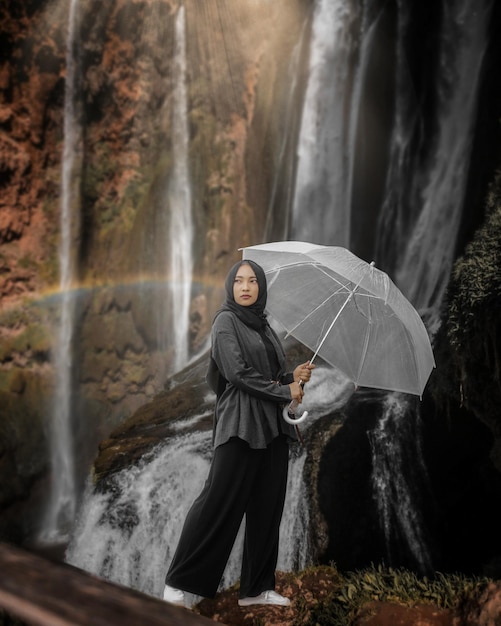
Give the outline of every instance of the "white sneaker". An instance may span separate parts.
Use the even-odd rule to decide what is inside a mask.
[[[241,598],[237,601],[239,606],[247,606],[259,604],[264,605],[268,605],[289,606],[291,603],[290,599],[284,597],[272,590],[267,590],[258,595],[259,596]]]
[[[175,605],[185,607],[185,595],[183,591],[174,588],[169,586],[170,585],[165,585],[163,596],[163,600],[170,603]]]

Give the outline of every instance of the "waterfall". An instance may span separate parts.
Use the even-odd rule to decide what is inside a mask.
[[[359,42],[357,42],[358,54],[358,61],[354,64],[353,73],[353,92],[349,115],[346,121],[347,130],[347,150],[345,170],[343,174],[342,184],[344,188],[343,200],[344,211],[348,210],[348,215],[340,218],[336,212],[336,222],[339,218],[342,223],[346,223],[347,235],[344,245],[349,246],[352,240],[352,231],[350,221],[356,208],[354,197],[355,187],[361,183],[356,178],[356,157],[360,144],[362,152],[366,149],[366,143],[371,142],[370,138],[366,138],[361,127],[361,121],[363,117],[364,103],[364,88],[368,78],[370,70],[369,65],[377,39],[377,29],[382,13],[378,12],[373,17],[371,9],[371,0],[364,0],[360,18]],[[345,76],[345,90],[349,83]],[[364,181],[363,186],[368,185],[368,181]],[[337,242],[333,239],[332,244]]]
[[[175,26],[174,91],[173,95],[172,140],[173,169],[168,188],[168,206],[170,210],[170,230],[167,244],[169,251],[169,293],[171,304],[171,325],[174,337],[174,349],[173,372],[179,371],[188,363],[188,351],[189,317],[192,273],[192,250],[193,228],[191,210],[191,196],[188,157],[189,138],[186,75],[185,9],[182,4],[178,10]]]
[[[392,269],[392,278],[423,316],[432,335],[437,329],[444,294],[454,258],[470,158],[480,71],[487,42],[487,27],[493,1],[458,0],[442,3],[443,13],[434,91],[438,95],[434,137],[421,137],[421,148],[428,156],[416,155],[416,135],[422,132],[422,112],[411,78],[405,46],[412,23],[409,2],[397,2],[396,15],[394,102],[386,105],[393,112],[385,186],[380,210],[376,233],[364,233],[364,237],[372,239],[377,266]],[[355,206],[354,190],[371,183],[364,178],[375,174],[356,170],[357,150],[363,151],[367,139],[359,122],[364,102],[369,62],[376,47],[383,7],[375,0],[364,0],[360,15],[349,3],[330,0],[316,0],[310,51],[310,67],[299,142],[295,200],[292,213],[292,238],[348,247],[354,243],[350,225],[351,213],[364,207]],[[406,456],[412,455],[412,467],[422,468],[422,489],[426,489],[426,475],[419,449],[419,416],[406,395],[390,394],[383,403],[381,419],[371,435],[374,492],[380,512],[390,558],[392,536],[405,545],[420,569],[426,570],[432,565],[417,506],[420,493],[412,486],[408,463],[403,474],[399,471]],[[357,214],[357,219],[373,224],[372,216]],[[359,22],[359,40],[355,41],[354,28]]]
[[[113,476],[111,488],[106,494],[96,494],[90,482],[87,487],[71,543],[67,550],[66,561],[87,571],[154,596],[161,596],[166,572],[176,546],[188,508],[202,489],[208,473],[212,441],[212,432],[199,431],[186,434],[181,433],[156,450],[139,465],[122,471]],[[308,511],[305,501],[305,488],[302,476],[306,455],[303,449],[291,459],[288,486],[288,492],[280,534],[285,538],[280,548],[278,566],[280,570],[288,571],[306,566],[308,555],[307,545]],[[236,541],[221,582],[221,588],[227,588],[239,580],[243,545],[243,526]]]
[[[350,207],[348,203],[349,190],[346,183],[349,176],[349,126],[351,98],[350,79],[351,58],[355,44],[352,32],[357,13],[354,5],[344,0],[318,0],[315,5],[313,18],[308,77],[297,152],[298,161],[292,213],[291,238],[322,244],[348,246],[350,237]]]
[[[398,559],[398,555],[393,554],[394,550],[393,538],[397,535],[400,543],[407,547],[418,570],[422,572],[432,571],[432,561],[423,529],[424,525],[418,504],[422,491],[426,489],[428,477],[421,449],[421,435],[419,414],[413,419],[409,419],[407,402],[397,394],[390,394],[383,400],[382,415],[375,429],[369,435],[372,453],[373,471],[372,479],[377,502],[377,506],[386,544],[387,562],[392,563]]]
[[[118,472],[108,479],[105,493],[98,493],[89,479],[66,556],[67,562],[87,571],[154,596],[161,596],[166,572],[176,546],[188,508],[202,489],[208,473],[212,446],[212,432],[196,430],[197,423],[208,417],[208,412],[196,416],[179,420],[173,424],[177,434],[154,450],[137,465]],[[304,568],[310,563],[309,528],[309,508],[303,472],[307,448],[295,446],[291,450],[286,500],[280,531],[281,538],[277,567],[280,571],[292,571]],[[315,371],[315,380],[311,380],[304,407],[317,419],[333,410],[332,397],[333,391],[337,401],[337,407],[341,406],[352,389],[343,377],[338,377],[329,369],[319,366]],[[243,528],[242,524],[220,585],[221,589],[227,588],[239,580],[243,546]]]
[[[440,310],[455,254],[457,236],[460,225],[472,145],[480,73],[488,39],[487,32],[493,0],[456,0],[442,3],[443,17],[435,91],[438,97],[436,119],[436,136],[432,139],[428,159],[419,167],[408,159],[410,141],[416,118],[422,113],[411,108],[414,98],[404,86],[408,80],[403,48],[403,31],[399,36],[397,84],[402,86],[397,92],[395,133],[392,142],[391,166],[381,224],[388,225],[386,213],[393,203],[397,205],[394,223],[400,245],[399,254],[395,264],[396,270],[395,282],[418,309],[426,315],[430,331],[434,333],[438,327]],[[400,32],[410,23],[405,2],[399,2],[399,12],[401,16]],[[405,202],[406,193],[413,199]]]
[[[66,542],[74,520],[76,505],[76,496],[73,442],[71,430],[72,394],[72,344],[75,308],[74,295],[72,288],[74,277],[74,266],[72,255],[74,217],[77,203],[74,180],[78,143],[77,118],[75,108],[75,38],[78,0],[71,0],[68,21],[64,116],[64,143],[62,165],[60,236],[60,247],[59,251],[61,304],[57,338],[54,351],[55,385],[52,417],[49,427],[51,470],[51,488],[45,513],[38,539],[44,543]]]
[[[444,16],[435,91],[438,95],[436,133],[432,154],[419,170],[409,157],[409,144],[419,113],[413,107],[415,100],[409,80],[403,47],[406,29],[410,22],[405,2],[399,2],[399,22],[397,46],[397,97],[394,129],[385,203],[381,215],[382,228],[379,249],[383,251],[388,243],[387,227],[393,222],[390,232],[398,232],[397,240],[401,245],[397,256],[395,281],[426,319],[431,334],[438,328],[442,303],[454,257],[470,158],[479,76],[487,40],[487,25],[492,4],[489,0],[481,6],[473,0],[458,0],[454,3],[443,3]],[[406,544],[422,572],[430,571],[432,564],[418,508],[419,493],[413,476],[420,467],[426,484],[426,474],[419,448],[419,410],[412,410],[408,397],[395,394],[385,400],[382,416],[371,438],[373,461],[373,486],[381,516],[390,564],[392,558],[391,537]],[[412,454],[412,465],[405,468],[405,459]],[[406,201],[406,194],[414,198],[414,205]]]
[[[94,574],[154,596],[160,596],[163,589],[165,574],[177,542],[188,507],[201,490],[208,471],[211,436],[206,430],[189,434],[180,434],[152,453],[151,457],[140,464],[117,473],[111,479],[112,488],[105,494],[95,494],[91,484],[87,485],[72,541],[67,551],[66,561]]]
[[[288,66],[288,81],[289,87],[283,119],[283,126],[279,142],[277,159],[266,219],[266,223],[263,233],[263,240],[267,242],[274,231],[274,224],[277,218],[277,205],[280,200],[279,194],[285,189],[285,205],[287,206],[292,202],[289,196],[291,192],[291,186],[290,181],[294,180],[294,166],[293,161],[290,157],[291,147],[291,130],[294,126],[297,107],[295,103],[297,99],[299,78],[299,69],[304,46],[305,34],[307,30],[307,22],[302,27],[300,39],[294,47]],[[277,238],[286,238],[290,228],[290,214],[286,210],[283,228]]]

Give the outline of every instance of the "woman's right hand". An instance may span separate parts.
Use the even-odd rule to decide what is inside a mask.
[[[293,382],[289,384],[289,386],[292,400],[296,400],[299,404],[300,403],[302,402],[302,398],[304,395],[304,391],[301,385],[297,382]]]

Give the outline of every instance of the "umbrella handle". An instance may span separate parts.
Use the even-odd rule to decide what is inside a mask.
[[[283,418],[288,424],[296,425],[305,421],[308,416],[308,411],[304,411],[300,417],[296,417],[295,414],[300,402],[296,400],[292,400],[287,407],[283,408]],[[300,378],[299,385],[303,388],[305,383]]]
[[[289,413],[288,407],[284,407],[282,415],[284,420],[288,423],[294,425],[296,425],[305,421],[308,416],[308,411],[304,411],[302,415],[297,418],[292,416],[295,414]]]

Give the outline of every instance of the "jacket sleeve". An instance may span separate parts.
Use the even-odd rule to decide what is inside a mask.
[[[294,382],[294,377],[293,373],[286,373],[282,375],[280,379],[280,383],[283,385],[288,385]]]
[[[266,377],[257,369],[245,360],[233,321],[222,314],[217,317],[218,323],[214,325],[212,336],[212,355],[220,371],[229,383],[255,397],[280,403],[284,403],[291,400],[290,390],[287,384],[283,385]],[[256,350],[260,349],[256,345]]]

